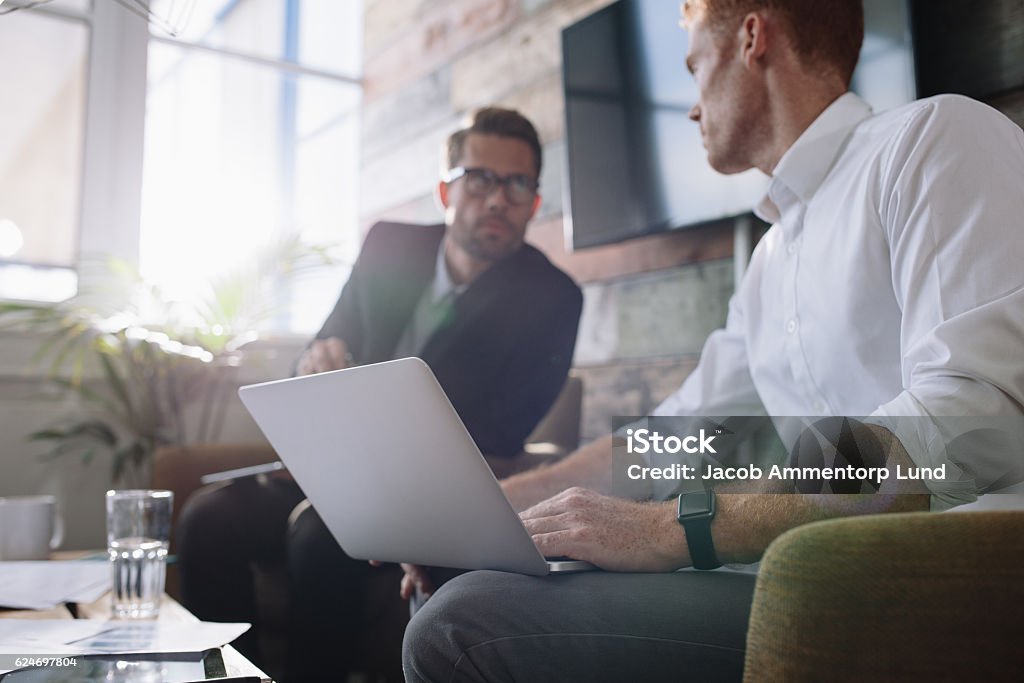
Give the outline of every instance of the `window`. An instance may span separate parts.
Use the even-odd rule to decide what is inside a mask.
[[[203,287],[221,273],[251,261],[254,250],[296,233],[309,242],[334,244],[341,263],[351,262],[357,248],[356,208],[359,87],[352,77],[360,63],[361,3],[330,0],[239,0],[207,4],[189,21],[178,40],[165,39],[155,24],[149,50],[140,260],[143,275],[173,297],[188,300],[201,295]],[[296,282],[291,291],[279,293],[277,326],[296,331],[316,330],[331,308],[345,274],[336,271]]]
[[[89,26],[82,18],[11,10],[15,5],[10,3],[0,9],[0,34],[0,88],[5,95],[0,114],[0,298],[59,301],[75,294],[77,283],[75,271],[82,182],[82,164]]]
[[[341,266],[279,292],[277,329],[304,333],[316,328],[329,311],[358,248],[356,200],[361,57],[362,3],[357,0],[95,0],[57,0],[0,18],[0,59],[26,68],[0,73],[3,91],[23,93],[17,108],[0,110],[6,133],[0,148],[0,297],[60,300],[75,292],[74,268],[81,259],[109,253],[138,262],[142,275],[172,297],[186,302],[200,295],[211,280],[252,260],[255,251],[295,234],[308,242],[332,245]],[[28,270],[37,278],[60,271],[68,279],[56,284],[23,287]],[[20,189],[29,185],[42,201]],[[21,129],[7,121],[17,114]]]

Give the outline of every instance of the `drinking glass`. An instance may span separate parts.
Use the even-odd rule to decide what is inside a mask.
[[[106,492],[108,551],[112,568],[113,587],[112,600],[112,616],[121,619],[144,619],[157,617],[165,583],[166,558],[169,542],[173,493],[165,490],[111,490]]]

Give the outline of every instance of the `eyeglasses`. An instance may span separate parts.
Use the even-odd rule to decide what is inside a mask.
[[[488,197],[498,186],[504,186],[505,196],[510,203],[516,205],[522,205],[533,201],[536,196],[538,188],[538,182],[530,176],[522,174],[514,174],[503,177],[487,169],[475,168],[455,167],[450,169],[444,181],[449,184],[463,177],[465,178],[465,189],[471,195],[477,197]]]

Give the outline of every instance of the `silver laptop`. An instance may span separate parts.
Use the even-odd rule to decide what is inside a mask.
[[[571,560],[548,561],[541,555],[428,366],[418,358],[407,358],[367,366],[240,387],[239,396],[344,551],[353,558],[468,569],[495,569],[534,575],[591,569],[588,563]]]

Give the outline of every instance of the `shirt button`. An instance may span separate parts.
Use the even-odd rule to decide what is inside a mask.
[[[792,334],[796,331],[797,327],[797,323],[795,319],[790,319],[786,325],[786,329],[787,333]]]
[[[797,250],[797,245],[796,241],[792,241],[787,247],[787,252],[790,256],[791,255],[795,254]]]
[[[825,413],[827,410],[827,405],[823,400],[819,399],[815,403],[815,409],[820,413]]]

